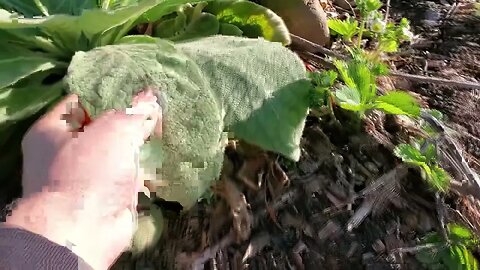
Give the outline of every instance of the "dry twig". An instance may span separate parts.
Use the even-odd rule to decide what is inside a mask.
[[[480,89],[480,84],[473,82],[465,82],[454,80],[435,77],[429,77],[420,75],[416,75],[395,71],[391,71],[390,75],[407,79],[412,81],[430,83],[439,84],[447,86],[454,86],[466,89]],[[350,58],[339,54],[322,46],[294,35],[291,35],[292,43],[300,49],[306,50],[311,53],[321,53],[339,59],[346,60]],[[322,59],[322,62],[328,61],[329,60]]]

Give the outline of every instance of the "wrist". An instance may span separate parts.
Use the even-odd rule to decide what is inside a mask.
[[[19,227],[32,232],[43,236],[56,244],[70,248],[68,241],[68,230],[74,222],[74,218],[70,212],[71,207],[68,202],[68,197],[64,194],[56,192],[39,192],[19,200],[11,215],[7,217],[6,222],[7,225]]]

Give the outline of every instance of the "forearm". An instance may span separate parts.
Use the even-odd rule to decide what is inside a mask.
[[[19,200],[11,215],[7,216],[6,222],[0,226],[0,257],[4,260],[0,265],[11,265],[13,269],[17,269],[19,264],[23,263],[25,267],[19,269],[91,269],[83,260],[79,258],[80,253],[75,252],[75,248],[69,239],[79,239],[75,232],[75,225],[76,215],[72,210],[71,200],[64,194],[48,192],[41,192],[29,197],[25,198]],[[23,261],[23,257],[29,258],[29,261]]]
[[[68,245],[67,240],[68,230],[72,228],[66,225],[71,221],[66,221],[64,217],[71,217],[72,213],[68,213],[68,209],[71,209],[67,202],[67,198],[64,194],[49,192],[40,192],[26,198],[23,198],[18,201],[17,205],[13,210],[10,216],[7,216],[5,224],[11,226],[18,227],[43,236],[53,242],[64,247]]]

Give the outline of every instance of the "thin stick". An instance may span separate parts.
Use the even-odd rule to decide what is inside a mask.
[[[344,60],[348,60],[348,57],[339,54],[320,45],[307,40],[295,35],[291,34],[290,34],[292,42],[293,45],[311,53],[320,53],[333,57]]]
[[[480,85],[479,83],[471,82],[465,82],[448,79],[441,78],[435,77],[430,77],[418,75],[409,74],[395,71],[390,71],[390,75],[398,77],[402,77],[411,80],[411,81],[424,82],[432,83],[437,84],[441,84],[451,86],[455,86],[463,88],[474,89],[480,89]]]
[[[398,77],[402,77],[412,81],[423,82],[453,86],[470,89],[480,89],[480,84],[473,82],[465,82],[435,77],[430,77],[418,75],[409,74],[401,72],[395,71],[391,71],[390,75]],[[336,58],[348,61],[349,57],[339,54],[322,46],[292,34],[291,33],[291,38],[294,46],[296,46],[311,53],[320,53]]]
[[[385,25],[388,21],[390,6],[390,0],[387,0],[386,6],[385,17]]]

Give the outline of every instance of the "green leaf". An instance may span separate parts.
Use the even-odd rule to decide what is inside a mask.
[[[243,35],[243,31],[235,25],[227,23],[220,23],[219,32],[219,34],[223,35],[234,36],[241,36]]]
[[[380,38],[379,43],[379,50],[385,52],[394,52],[398,51],[398,42],[395,40],[388,38]]]
[[[45,15],[46,16],[56,14],[60,14],[79,15],[83,10],[88,9],[92,9],[97,7],[97,0],[78,0],[74,1],[68,0],[0,0],[0,5],[12,11],[18,12],[26,17],[41,16]]]
[[[169,42],[158,39],[156,43],[110,45],[94,49],[88,52],[77,52],[71,62],[65,82],[69,92],[76,93],[90,115],[94,118],[108,109],[123,109],[129,106],[133,96],[147,85],[160,89],[154,93],[163,96],[168,108],[163,116],[163,133],[161,138],[152,135],[150,140],[142,149],[141,156],[151,157],[142,160],[141,167],[146,172],[153,172],[150,178],[144,178],[158,184],[157,196],[169,201],[178,201],[186,208],[191,207],[210,185],[210,183],[218,177],[223,159],[223,147],[221,109],[198,65]]]
[[[360,95],[362,104],[367,104],[372,103],[376,96],[376,90],[375,79],[368,66],[366,63],[354,61],[347,62],[347,66],[349,76],[353,81]]]
[[[336,33],[342,36],[345,40],[350,41],[353,36],[358,32],[358,22],[354,19],[350,20],[328,19],[327,22],[329,28]]]
[[[110,10],[112,10],[128,6],[136,4],[140,1],[138,0],[98,0],[99,4],[98,6],[103,9]]]
[[[158,42],[158,38],[150,37],[152,36],[142,35],[128,35],[130,36],[125,36],[118,40],[116,44],[127,44],[146,43],[156,43]]]
[[[15,88],[15,87],[0,89],[0,125],[8,123],[14,123],[20,120],[22,120],[36,113],[55,100],[62,95],[63,88],[61,82],[54,85],[42,85],[40,81],[32,81],[28,85],[20,88]]]
[[[451,224],[453,223],[449,224],[448,225],[448,231],[450,235],[450,236],[454,236],[456,241],[461,240],[470,240],[474,237],[472,232],[467,228],[463,226],[456,224]]]
[[[206,13],[202,13],[196,18],[192,21],[190,23],[183,32],[170,38],[170,40],[175,41],[185,40],[209,36],[213,35],[218,34],[220,25],[217,19],[214,15]]]
[[[107,109],[125,109],[135,94],[146,86],[153,86],[159,89],[155,94],[164,96],[168,109],[163,116],[164,128],[162,138],[152,136],[150,140],[142,149],[142,169],[153,176],[149,179],[158,186],[156,195],[166,200],[179,202],[186,208],[190,208],[220,174],[228,131],[238,138],[298,161],[300,153],[300,141],[308,108],[308,94],[312,88],[305,76],[306,72],[302,62],[296,55],[278,43],[268,42],[264,40],[222,36],[216,36],[174,44],[160,39],[155,43],[111,45],[94,49],[88,52],[77,52],[71,62],[65,81],[68,91],[76,93],[87,110],[94,118]]]
[[[336,78],[337,80],[338,73],[333,70],[325,70],[327,71],[317,72],[311,72],[310,75],[313,81],[317,86],[329,88],[330,87],[334,85]]]
[[[355,83],[351,77],[350,76],[347,69],[347,64],[345,61],[339,60],[337,60],[337,59],[333,61],[333,63],[337,69],[339,74],[340,74],[340,77],[347,86],[353,89],[356,89],[357,87]]]
[[[394,150],[394,154],[404,162],[409,163],[415,164],[419,164],[426,163],[426,159],[419,150],[412,146],[413,145],[405,144],[399,144]]]
[[[451,178],[445,170],[436,165],[430,166],[431,172],[432,173],[428,174],[428,179],[430,183],[431,184],[440,191],[444,192],[445,191],[446,191],[450,183]]]
[[[45,55],[40,53],[35,53],[13,45],[0,42],[0,46],[2,49],[0,52],[0,70],[3,70],[0,73],[0,89],[11,85],[37,72],[49,70],[55,68],[62,67],[66,68],[66,64],[61,62],[56,61]]]
[[[375,105],[376,108],[384,110],[386,113],[404,115],[412,116],[417,117],[420,113],[420,107],[413,97],[407,93],[402,91],[392,91],[383,96],[379,96],[376,100]]]
[[[124,36],[145,13],[155,7],[157,11],[156,15],[162,16],[175,9],[171,4],[176,3],[175,7],[188,0],[145,0],[136,5],[109,11],[98,9],[86,10],[80,16],[58,15],[35,19],[29,19],[13,18],[9,16],[4,16],[0,17],[0,29],[19,30],[23,30],[28,29],[41,31],[45,37],[53,40],[57,47],[61,49],[66,57],[71,56],[75,51],[82,50],[87,50],[94,46],[98,46],[115,43],[119,39]],[[79,48],[78,43],[82,37],[91,41],[92,45],[88,48]],[[167,13],[160,13],[162,11]]]
[[[347,86],[345,86],[335,91],[335,96],[340,107],[341,107],[348,110],[355,111],[364,111],[365,109],[362,103],[361,102],[361,97],[359,92],[355,89],[353,89]]]
[[[355,0],[355,2],[362,16],[363,17],[367,17],[368,14],[377,10],[382,6],[382,3],[379,1],[381,0]]]
[[[187,16],[183,10],[183,8],[179,8],[177,12],[175,17],[162,20],[156,25],[153,31],[154,36],[167,39],[175,36],[184,31],[187,26]]]
[[[428,164],[432,164],[436,162],[437,158],[437,149],[434,143],[427,143],[427,144],[424,151],[423,152],[426,159],[426,163]]]
[[[207,12],[214,14],[221,23],[227,23],[235,25],[242,30],[244,36],[252,38],[262,37],[273,42],[280,42],[285,45],[287,45],[291,43],[289,32],[283,20],[271,10],[250,1],[238,0],[232,1],[216,1],[210,2],[206,8]]]
[[[255,39],[221,36],[215,36],[196,41],[180,43],[176,46],[186,53],[199,65],[224,109],[225,113],[224,122],[228,132],[232,132],[237,137],[268,150],[281,154],[293,160],[298,160],[300,153],[299,144],[309,103],[309,94],[312,89],[311,83],[306,79],[306,72],[303,62],[294,54],[280,44],[266,41],[262,39]]]

